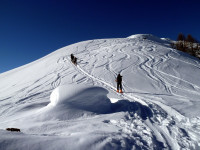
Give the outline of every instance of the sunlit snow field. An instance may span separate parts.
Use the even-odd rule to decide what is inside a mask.
[[[170,48],[170,41],[166,39],[161,39],[152,35],[134,35],[127,38],[91,40],[78,43],[62,48],[34,62],[4,73],[0,74],[0,149],[5,150],[17,149],[22,150],[32,149],[43,150],[63,149],[64,150],[75,150],[122,149],[126,150],[135,149],[168,149],[177,150],[181,149],[196,150],[200,149],[200,76],[200,61],[195,58],[174,49]],[[123,94],[116,93],[116,85],[115,78],[119,72],[123,77]],[[78,65],[76,66],[71,63],[70,58],[72,52],[78,59]],[[11,127],[19,128],[22,132],[11,132],[4,130]]]

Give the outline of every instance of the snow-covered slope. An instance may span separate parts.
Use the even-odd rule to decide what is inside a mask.
[[[182,149],[200,149],[200,98],[200,82],[199,78],[200,70],[200,61],[188,55],[170,48],[170,40],[163,39],[150,35],[144,35],[140,34],[121,39],[109,39],[93,40],[77,43],[60,49],[34,62],[4,73],[0,74],[0,149],[18,149],[22,150],[33,149],[69,149],[157,149],[171,149],[175,150]],[[118,73],[121,73],[123,77],[123,94],[116,93],[116,85],[115,78]],[[78,65],[76,66],[71,63],[70,58],[72,52],[78,59]],[[20,133],[6,131],[5,129],[10,127],[21,128]]]

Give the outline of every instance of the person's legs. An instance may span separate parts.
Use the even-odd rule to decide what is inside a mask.
[[[71,58],[72,63],[74,58],[72,55]]]
[[[73,63],[75,64],[76,58],[75,56],[73,59]]]
[[[120,89],[120,93],[122,93],[122,84],[120,83],[119,85]]]
[[[122,89],[122,84],[120,82],[119,87],[121,91]]]
[[[119,83],[117,83],[117,92],[119,92]]]

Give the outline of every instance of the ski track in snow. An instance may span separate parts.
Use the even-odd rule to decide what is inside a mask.
[[[159,60],[155,60],[155,57],[150,55],[146,54],[147,58],[146,60],[143,60],[143,62],[139,64],[141,70],[145,71],[149,78],[153,79],[156,82],[162,82],[165,88],[168,93],[173,94],[171,90],[171,84],[167,83],[167,81],[160,76],[155,72],[164,73],[154,68],[161,63],[168,59],[166,58],[160,58]],[[183,138],[182,134],[183,130],[182,128],[179,129],[180,133],[179,131],[177,139],[180,143],[174,143],[174,139],[172,138],[171,137],[171,133],[170,133],[172,129],[168,128],[164,129],[164,130],[158,125],[155,127],[155,124],[152,124],[151,121],[146,121],[146,125],[154,132],[156,139],[160,139],[163,143],[164,146],[169,148],[172,149],[176,149],[181,147],[185,147],[185,145],[181,145],[180,142]],[[83,68],[79,65],[77,65],[78,71],[88,77],[100,83],[109,90],[115,90],[115,87],[99,78],[92,75],[91,75],[93,72],[90,74],[83,70]],[[148,104],[138,98],[126,93],[125,93],[121,95],[121,96],[132,101],[137,101],[143,104],[144,105],[148,106]],[[93,65],[93,68],[96,68],[105,66],[106,70],[111,70],[111,68],[110,64],[112,64],[113,63],[107,60],[105,62],[99,66],[97,66]],[[144,51],[149,48],[147,48],[144,46],[140,48],[138,52],[135,52],[135,54],[140,54],[136,56],[140,59],[135,63],[138,64],[139,60],[142,60],[141,54],[145,54]],[[174,76],[167,74],[164,75],[168,75],[171,77],[178,79],[178,81],[182,80],[180,77],[179,73],[175,70],[176,75]],[[100,57],[98,56],[94,63],[99,62],[102,58],[105,59],[107,55],[104,55]],[[152,53],[156,50],[156,46],[154,44],[148,51]],[[121,61],[125,59],[130,59],[131,55],[124,55],[126,56],[121,58],[117,61]],[[186,139],[185,143],[190,143],[191,142],[189,138],[187,136]],[[119,50],[120,54],[125,52],[121,49],[125,48],[123,47]],[[155,62],[155,64],[148,65],[149,61]],[[121,72],[122,72],[131,66],[131,65],[121,70]],[[101,46],[97,45],[99,46],[93,46],[93,48],[99,48]],[[168,122],[175,122],[173,118],[170,118],[171,121]],[[177,111],[176,114],[182,116]],[[96,55],[92,55],[92,57],[96,57]],[[187,91],[191,92],[191,89]],[[161,110],[165,112],[165,110],[161,109]],[[123,123],[127,125],[127,122]],[[89,56],[91,57],[90,53]],[[116,93],[119,95],[121,94]],[[178,83],[175,84],[178,85]],[[121,125],[121,123],[118,124]],[[132,131],[129,132],[132,133]],[[113,54],[111,57],[112,58]],[[112,73],[115,74],[117,73]],[[109,122],[111,121],[106,121]],[[173,124],[172,127],[173,129]],[[130,127],[129,130],[131,129]]]
[[[74,53],[78,58],[78,65],[76,66],[71,63],[68,53],[59,57],[49,73],[29,83],[22,83],[27,86],[19,89],[12,95],[0,99],[2,103],[3,109],[0,110],[0,119],[11,115],[11,116],[25,105],[35,102],[39,99],[48,99],[52,90],[66,83],[72,83],[80,84],[89,83],[95,85],[102,86],[112,93],[114,93],[122,100],[129,100],[134,107],[126,106],[128,111],[125,114],[120,120],[108,118],[103,120],[104,123],[109,126],[114,126],[118,128],[118,134],[104,139],[104,142],[109,142],[118,145],[119,143],[126,149],[170,149],[174,150],[181,149],[194,149],[198,142],[200,142],[199,139],[194,139],[200,130],[200,118],[187,118],[169,105],[164,102],[165,96],[172,97],[183,100],[180,102],[191,102],[188,95],[189,93],[199,97],[200,87],[193,83],[182,78],[180,73],[176,69],[172,69],[170,74],[163,68],[161,66],[171,59],[183,62],[194,67],[199,68],[200,63],[195,60],[195,64],[190,60],[179,59],[180,56],[172,49],[168,47],[164,47],[159,43],[148,40],[134,39],[111,39],[109,40],[94,40],[87,42],[81,46],[75,45],[73,49]],[[145,79],[151,80],[151,84],[146,85],[152,87],[153,91],[146,91],[148,88],[141,89],[137,81],[133,82],[126,80],[126,75],[131,77],[132,75],[142,81]],[[116,76],[119,72],[124,75],[123,84],[124,93],[122,94],[114,92],[116,89],[114,82],[113,82]],[[142,120],[143,113],[147,108],[152,111],[152,116]],[[180,90],[185,92],[184,96],[174,90]],[[157,89],[162,89],[159,91],[165,91],[162,93],[156,93]],[[139,73],[146,76],[137,76],[136,73]],[[162,52],[163,47],[166,51]],[[65,82],[66,78],[70,79]],[[55,134],[46,134],[49,135],[57,135]],[[45,100],[42,102],[46,104]],[[134,85],[138,87],[133,87]]]

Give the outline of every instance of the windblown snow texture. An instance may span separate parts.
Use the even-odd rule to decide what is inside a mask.
[[[200,61],[186,54],[171,48],[169,39],[161,38],[146,34],[140,34],[121,39],[109,39],[93,40],[77,43],[60,49],[38,60],[10,71],[0,74],[0,149],[7,150],[13,149],[18,150],[36,149],[41,150],[65,149],[72,150],[82,149],[93,150],[110,149],[114,150],[122,149],[126,150],[135,149],[157,150],[164,149],[180,150],[178,149],[195,150],[200,149],[200,99],[200,82],[199,78],[200,70]],[[123,77],[123,94],[116,93],[116,85],[115,78],[119,72]],[[78,66],[71,63],[70,58],[72,52],[77,58]],[[4,130],[7,128],[19,128],[22,132],[11,132]]]

